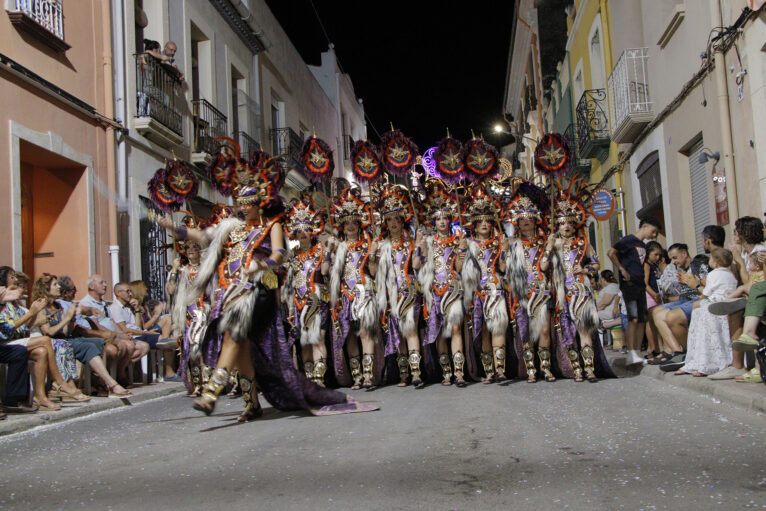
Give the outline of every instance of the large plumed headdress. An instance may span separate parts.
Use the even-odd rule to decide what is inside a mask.
[[[434,154],[434,160],[436,164],[436,172],[442,180],[452,183],[456,183],[463,179],[465,166],[462,151],[463,147],[460,141],[451,137],[449,135],[441,140]]]
[[[466,216],[469,222],[474,224],[481,221],[486,220],[493,222],[498,221],[501,209],[500,205],[487,191],[484,185],[480,184],[473,187],[470,195],[470,199],[464,208]]]
[[[555,224],[557,226],[566,221],[571,223],[578,229],[582,227],[586,222],[590,212],[590,196],[587,183],[581,179],[571,179],[567,185],[559,181],[555,182],[558,192],[554,198],[552,207]]]
[[[184,202],[196,196],[198,189],[198,180],[195,174],[181,160],[171,160],[162,168],[157,170],[148,184],[147,189],[150,199],[158,208],[165,212],[178,210]]]
[[[411,203],[409,199],[409,193],[407,189],[400,185],[385,185],[382,190],[377,205],[377,210],[382,218],[393,216],[400,216],[404,222],[410,221],[413,217],[413,212]]]
[[[386,171],[394,175],[401,176],[407,175],[415,165],[419,150],[415,144],[399,130],[392,130],[381,136],[380,151],[381,155]]]
[[[361,198],[361,191],[357,188],[345,188],[339,195],[333,204],[330,213],[332,217],[334,225],[341,229],[345,221],[350,220],[358,221],[364,229],[370,225],[370,213],[369,204],[365,203]]]
[[[534,165],[537,170],[547,176],[552,177],[560,177],[566,175],[571,165],[572,152],[566,138],[558,133],[545,133],[534,151]]]
[[[383,174],[383,165],[377,147],[367,140],[359,140],[354,145],[350,153],[352,172],[358,182],[372,183],[378,180]]]
[[[323,230],[325,222],[323,216],[317,212],[312,200],[308,197],[300,200],[295,201],[287,214],[284,229],[289,239],[296,240],[298,233],[302,231],[313,237],[319,236]]]
[[[310,136],[304,143],[299,154],[298,158],[303,168],[305,176],[313,182],[320,182],[325,181],[331,178],[335,167],[333,156],[333,152],[327,143],[315,136]]]
[[[480,138],[474,137],[464,145],[462,153],[462,158],[464,162],[464,172],[469,181],[476,182],[480,182],[486,179],[496,177],[500,167],[499,163],[500,157],[497,149]]]
[[[453,194],[449,192],[446,186],[441,180],[435,179],[429,179],[426,183],[426,195],[425,200],[420,203],[421,220],[426,223],[442,216],[447,216],[452,223],[458,219],[458,208],[456,199]]]
[[[548,208],[548,202],[545,194],[545,190],[529,182],[522,182],[511,199],[507,209],[507,218],[514,226],[518,226],[518,221],[522,218],[529,218],[540,224],[546,221]]]

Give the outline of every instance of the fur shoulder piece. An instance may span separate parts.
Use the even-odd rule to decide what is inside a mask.
[[[511,240],[508,256],[505,277],[514,296],[522,307],[526,307],[527,301],[527,286],[528,278],[526,266],[526,258],[523,243],[518,237]]]
[[[555,286],[556,294],[556,299],[560,310],[564,310],[567,305],[566,298],[566,292],[565,285],[567,276],[563,261],[563,244],[560,239],[556,239],[552,252],[551,259],[552,275],[553,285]]]
[[[397,300],[396,299],[397,294],[395,273],[392,260],[392,245],[390,240],[384,239],[378,243],[378,262],[377,271],[375,277],[376,297],[378,310],[382,313],[386,312],[387,306],[391,306],[391,311],[395,314]],[[392,290],[390,288],[393,283],[393,300],[388,300]]]
[[[463,298],[465,308],[468,309],[473,301],[475,292],[478,288],[481,277],[481,268],[479,264],[479,245],[473,240],[468,240],[468,251],[462,265],[462,281],[464,292]]]
[[[231,232],[236,228],[244,224],[244,222],[235,218],[227,218],[215,226],[204,231],[203,243],[208,246],[200,265],[199,271],[191,287],[189,296],[191,301],[184,302],[188,305],[205,290],[209,280],[215,276],[217,268],[223,256],[225,245]]]
[[[425,240],[426,242],[426,253],[422,254],[425,258],[425,263],[423,264],[418,272],[418,279],[421,285],[421,289],[429,312],[433,306],[433,292],[432,287],[434,279],[434,263],[432,258],[433,250],[433,236],[427,236]]]
[[[330,291],[331,304],[333,307],[337,304],[340,297],[340,289],[348,248],[348,244],[344,241],[339,244],[335,252],[333,265],[331,270]]]

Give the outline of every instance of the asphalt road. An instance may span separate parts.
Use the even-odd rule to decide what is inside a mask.
[[[379,404],[381,411],[330,417],[315,417],[267,409],[263,419],[241,426],[234,422],[242,401],[222,399],[214,416],[204,417],[191,409],[191,399],[177,395],[42,428],[0,439],[0,509],[329,509],[350,510],[373,509],[725,509],[766,508],[766,418],[644,377],[637,377],[589,384],[561,381],[551,384],[473,385],[465,389],[435,386],[420,391],[390,387],[370,393],[353,392],[361,400]]]

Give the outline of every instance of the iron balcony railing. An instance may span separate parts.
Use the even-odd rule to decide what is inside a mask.
[[[355,143],[354,139],[348,134],[343,134],[343,144],[344,160],[351,160],[351,151]]]
[[[182,118],[176,107],[177,99],[181,94],[180,81],[176,75],[168,70],[163,64],[148,53],[135,54],[136,62],[136,73],[137,117],[150,117],[179,135],[183,135]]]
[[[648,48],[634,48],[623,51],[609,78],[608,83],[610,98],[610,110],[613,134],[624,131],[626,122],[645,123],[650,121],[652,116],[652,103],[649,92],[648,77]]]
[[[610,140],[609,121],[606,111],[607,96],[605,89],[591,89],[583,92],[576,109],[577,139],[578,147],[582,158],[597,158],[601,161],[607,157]]]
[[[286,155],[290,167],[294,169],[300,170],[298,155],[303,144],[303,140],[301,136],[296,133],[292,128],[287,127],[283,128],[270,129],[269,134],[271,140],[273,155]]]
[[[16,10],[22,12],[41,26],[63,41],[64,39],[64,34],[63,13],[61,0],[15,0]]]
[[[572,154],[572,158],[573,164],[570,173],[583,177],[587,180],[590,174],[591,163],[590,159],[582,158],[579,149],[579,145],[574,124],[569,124],[564,132],[564,136],[568,141]]]
[[[194,141],[193,152],[213,154],[217,152],[221,142],[214,139],[228,136],[227,123],[227,117],[206,100],[202,99],[192,100],[192,108],[194,120]]]
[[[241,153],[241,157],[247,160],[251,157],[253,153],[261,148],[260,144],[256,140],[250,136],[244,131],[237,131],[234,135],[234,137],[240,145]]]

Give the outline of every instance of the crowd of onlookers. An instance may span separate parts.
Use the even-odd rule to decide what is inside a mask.
[[[53,411],[61,409],[61,402],[85,402],[92,399],[78,388],[85,366],[90,370],[92,378],[91,394],[120,398],[132,396],[129,366],[139,361],[153,348],[164,352],[164,380],[181,381],[174,371],[176,341],[171,338],[171,322],[164,303],[148,299],[146,285],[141,281],[116,284],[113,289],[115,299],[109,304],[104,299],[109,284],[99,275],[92,275],[87,282],[87,294],[76,302],[77,287],[70,277],[44,273],[32,283],[30,296],[29,277],[4,265],[0,270],[0,362],[8,365],[4,390],[1,418],[8,412],[26,413],[38,410]],[[27,405],[30,392],[33,396],[31,406]],[[30,384],[29,360],[31,363],[31,390]]]
[[[707,225],[700,234],[705,253],[692,256],[686,243],[674,243],[665,249],[655,240],[658,224],[653,219],[643,220],[636,235],[626,236],[608,252],[617,269],[619,280],[609,269],[594,277],[598,294],[597,305],[603,332],[620,325],[626,342],[622,349],[627,355],[627,364],[652,364],[667,372],[719,380],[733,379],[743,382],[763,382],[756,358],[751,359],[755,366],[748,369],[745,363],[747,350],[766,352],[766,346],[759,346],[757,330],[766,307],[764,224],[756,217],[742,217],[735,222],[732,243],[726,245],[724,227]],[[640,355],[643,348],[648,352],[645,356]]]

